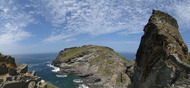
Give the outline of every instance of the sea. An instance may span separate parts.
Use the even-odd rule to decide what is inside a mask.
[[[34,70],[36,71],[36,75],[41,77],[44,80],[51,83],[56,86],[60,88],[89,88],[85,85],[84,85],[82,80],[83,78],[72,75],[60,74],[56,73],[60,70],[58,67],[53,67],[55,66],[51,65],[52,61],[58,56],[58,53],[47,53],[43,54],[33,54],[13,55],[11,56],[15,57],[16,62],[20,64],[28,64],[29,71],[33,71]],[[127,58],[128,61],[134,60],[135,58],[135,53],[118,53],[122,56],[126,58]]]

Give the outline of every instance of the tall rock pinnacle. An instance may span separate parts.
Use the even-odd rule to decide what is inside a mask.
[[[178,29],[178,24],[175,18],[164,12],[159,11],[157,10],[153,10],[152,15],[149,20],[147,24],[144,28],[144,34],[141,39],[141,42],[136,55],[136,60],[135,71],[133,77],[133,83],[134,88],[157,88],[170,87],[174,87],[182,85],[184,82],[179,80],[182,79],[187,79],[190,70],[190,66],[186,63],[190,62],[188,58],[188,49],[181,36]]]

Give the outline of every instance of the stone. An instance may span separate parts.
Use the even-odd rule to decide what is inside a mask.
[[[43,83],[45,85],[39,85],[39,84],[42,79],[41,77],[36,76],[36,72],[34,71],[31,72],[31,74],[28,70],[28,66],[27,64],[21,65],[18,67],[16,66],[15,59],[13,57],[4,55],[0,53],[0,76],[1,74],[0,81],[0,88],[47,88],[46,82],[44,80]]]
[[[17,70],[14,68],[9,68],[8,71],[9,75],[13,76],[17,74]]]
[[[36,75],[36,71],[34,69],[31,73],[31,76],[35,76]]]
[[[4,75],[4,74],[8,73],[8,69],[6,65],[4,64],[0,64],[0,75]]]
[[[35,81],[31,81],[28,85],[28,88],[36,88],[36,84]]]
[[[7,76],[9,77],[6,77],[5,81],[12,81],[12,76]]]
[[[2,88],[16,88],[14,87],[21,88],[27,88],[27,83],[19,81],[6,81],[2,86]]]
[[[25,64],[23,65],[22,65],[18,67],[19,71],[19,73],[24,73],[28,72],[28,66],[29,65]]]

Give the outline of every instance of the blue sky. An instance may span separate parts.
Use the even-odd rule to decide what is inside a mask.
[[[177,19],[179,25],[179,29],[183,38],[189,48],[190,42],[189,38],[190,28],[190,0],[0,0],[0,52],[7,54],[18,54],[41,53],[58,52],[63,49],[69,47],[86,45],[91,44],[95,45],[108,46],[112,48],[118,52],[130,52],[134,53],[137,51],[143,31],[143,27],[147,23],[153,9],[160,10],[166,12],[170,14]]]

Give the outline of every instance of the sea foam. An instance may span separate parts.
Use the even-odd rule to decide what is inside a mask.
[[[68,76],[66,75],[56,75],[56,77],[63,77],[63,78]]]
[[[81,84],[81,86],[80,84],[78,88],[89,88],[87,85],[83,84]]]
[[[58,67],[56,67],[50,64],[47,64],[47,66],[53,68],[52,72],[56,72],[60,71],[60,68]]]

